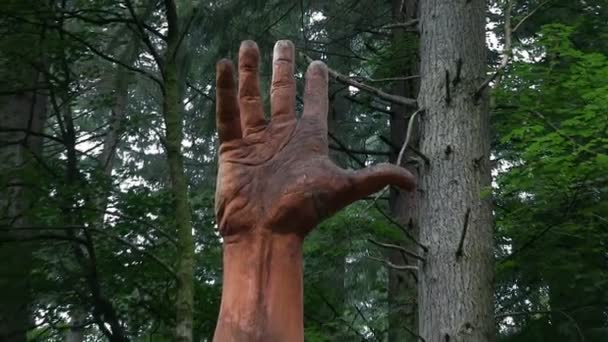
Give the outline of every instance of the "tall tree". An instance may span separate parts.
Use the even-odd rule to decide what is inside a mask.
[[[589,51],[587,46],[580,44],[580,27],[555,23],[542,26],[534,49],[524,46],[531,54],[528,60],[514,60],[496,95],[497,101],[495,112],[498,157],[506,166],[497,177],[497,227],[499,248],[497,306],[503,325],[510,319],[513,323],[506,334],[509,341],[549,340],[570,341],[604,341],[608,335],[605,325],[607,275],[605,253],[606,229],[605,209],[607,204],[605,171],[607,158],[606,131],[606,76],[608,61],[604,53]],[[568,101],[564,101],[564,94],[568,94]]]
[[[0,193],[0,228],[10,239],[27,240],[29,233],[23,228],[35,223],[31,210],[34,194],[36,174],[40,166],[37,162],[42,153],[42,136],[46,115],[48,96],[47,77],[48,67],[44,41],[44,30],[34,25],[12,20],[8,16],[1,19],[3,39],[0,43],[0,123]],[[34,246],[28,243],[18,244],[9,244],[5,242],[0,245],[0,331],[0,340],[10,342],[24,342],[32,320],[32,304],[30,276],[32,257]],[[32,2],[10,1],[5,5],[10,14],[22,13],[32,6]]]
[[[182,150],[183,128],[182,109],[180,89],[180,78],[182,71],[180,70],[179,51],[185,32],[180,31],[178,9],[175,0],[164,0],[168,27],[166,47],[162,60],[159,65],[162,73],[163,109],[163,115],[165,126],[165,149],[170,172],[171,188],[174,206],[178,241],[178,251],[175,340],[179,342],[192,342],[194,287],[194,245],[187,180],[184,171],[184,166]]]
[[[490,341],[494,339],[493,299],[493,222],[490,198],[486,195],[490,189],[490,133],[489,118],[485,98],[475,96],[485,77],[486,54],[485,41],[485,2],[481,0],[461,1],[429,0],[420,3],[420,34],[421,82],[419,105],[424,111],[420,121],[421,130],[420,150],[431,162],[420,171],[419,219],[420,225],[420,242],[428,248],[425,262],[420,265],[419,310],[419,334],[428,341]]]
[[[415,30],[416,25],[406,26],[416,20],[418,15],[418,0],[392,0],[391,6],[393,24],[391,42],[391,50],[395,57],[393,75],[404,79],[395,81],[391,89],[392,93],[409,98],[417,98],[419,83],[417,77],[419,70],[418,45],[418,36]],[[417,331],[417,276],[413,270],[405,271],[389,267],[388,284],[388,314],[389,320],[388,341],[392,342],[413,340],[417,339],[415,331]],[[409,149],[405,150],[400,161],[414,176],[418,179],[418,168],[412,148],[419,148],[418,130],[416,117],[412,117],[416,111],[415,107],[393,104],[390,122],[390,139],[393,146],[403,146],[407,136]],[[418,239],[418,223],[416,205],[417,191],[408,193],[390,189],[389,205],[392,215],[409,231],[409,235]],[[414,264],[416,260],[412,260],[399,250],[391,249],[387,258],[395,265],[404,264]],[[410,250],[418,248],[411,239],[405,239],[397,242]],[[390,158],[391,163],[397,163],[401,149],[392,148]]]

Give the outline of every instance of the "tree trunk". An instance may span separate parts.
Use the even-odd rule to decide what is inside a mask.
[[[184,175],[183,158],[181,150],[182,134],[182,128],[179,104],[179,92],[177,78],[177,65],[173,63],[165,65],[165,85],[164,111],[166,130],[166,150],[170,173],[172,194],[175,208],[175,222],[178,233],[178,267],[177,272],[178,280],[176,306],[177,321],[176,326],[176,341],[183,342],[192,341],[193,287],[194,245],[192,231],[191,217],[186,176]]]
[[[168,25],[168,41],[163,66],[163,111],[166,130],[165,145],[170,174],[171,184],[175,215],[175,223],[177,228],[178,250],[176,316],[175,341],[180,342],[192,342],[194,288],[194,242],[192,234],[192,225],[187,180],[185,175],[181,147],[183,134],[179,80],[179,64],[176,59],[179,40],[179,33],[176,3],[171,0],[165,0]]]
[[[11,65],[1,64],[2,93],[7,94],[0,97],[0,232],[2,237],[18,240],[28,234],[17,230],[2,232],[2,228],[15,228],[31,225],[33,220],[29,211],[34,200],[31,189],[35,187],[31,180],[36,178],[35,173],[39,166],[35,160],[41,156],[42,148],[42,140],[41,136],[46,118],[47,105],[46,82],[42,72],[32,65],[45,69],[46,65],[41,48],[30,51],[30,60],[22,63],[11,55],[13,51],[0,52],[0,59],[10,61]],[[31,244],[18,242],[8,243],[0,243],[0,342],[25,342],[27,338],[26,334],[31,326],[31,302],[29,276],[33,248]],[[24,33],[23,46],[30,50],[32,45],[40,46],[40,37],[35,34],[36,29],[24,25],[20,28]],[[25,52],[21,50],[16,55]]]
[[[490,198],[486,194],[491,188],[489,119],[485,98],[475,99],[474,94],[485,78],[486,49],[485,44],[485,2],[481,0],[455,1],[428,0],[421,2],[420,14],[421,44],[421,84],[419,104],[425,111],[420,120],[421,128],[420,149],[430,160],[430,164],[421,169],[419,181],[419,204],[420,242],[428,247],[425,262],[420,265],[419,310],[419,334],[427,341],[494,341],[493,294],[493,221]]]
[[[82,325],[86,320],[86,313],[79,309],[73,309],[70,313],[71,320],[69,329],[66,333],[64,341],[67,342],[80,342],[84,341],[85,333],[84,327]]]
[[[0,176],[2,180],[0,196],[0,226],[17,227],[31,225],[31,219],[28,213],[32,199],[23,175],[31,175],[37,167],[34,155],[40,156],[42,148],[42,138],[31,134],[42,133],[46,112],[47,97],[36,91],[25,92],[0,98],[0,123],[5,128],[25,131],[8,133],[0,133],[0,140],[4,146],[0,151]],[[0,246],[0,323],[0,341],[17,342],[26,341],[26,333],[30,326],[30,294],[29,273],[31,265],[31,245],[24,243],[13,243]],[[33,78],[33,89],[42,84],[38,71],[28,76]],[[20,231],[7,232],[17,238],[23,236]]]
[[[388,291],[388,321],[389,325],[388,334],[388,342],[415,341],[417,328],[417,275],[411,271],[406,272],[389,268]],[[389,197],[389,205],[392,216],[408,230],[412,236],[418,237],[416,201],[417,192],[404,192],[391,189]],[[392,42],[395,49],[402,49],[400,56],[404,60],[397,71],[397,76],[412,76],[418,74],[419,69],[418,54],[413,52],[417,46],[413,44],[405,44],[406,38],[416,42],[417,38],[414,32],[407,32],[402,28],[394,28],[392,34]],[[390,140],[394,146],[402,146],[406,137],[409,118],[416,109],[394,104],[390,122]],[[403,22],[415,19],[417,15],[418,0],[392,0],[392,22]],[[409,98],[416,98],[418,94],[419,82],[415,79],[395,82],[391,93]],[[416,158],[408,149],[404,154],[402,163],[414,176],[418,177],[417,164],[412,162]],[[387,258],[394,264],[414,264],[415,262],[398,251],[390,250]],[[417,124],[413,122],[408,146],[419,148],[419,137]],[[407,239],[396,242],[410,250],[416,250],[417,246]],[[394,163],[398,160],[399,149],[391,149],[390,161]]]

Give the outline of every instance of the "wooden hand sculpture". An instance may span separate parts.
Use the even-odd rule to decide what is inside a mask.
[[[342,208],[391,184],[406,190],[414,190],[415,182],[413,176],[403,168],[389,164],[381,164],[358,171],[342,170],[328,158],[327,124],[328,102],[328,74],[326,66],[320,61],[312,62],[307,69],[303,113],[299,120],[295,114],[296,85],[294,75],[295,50],[291,41],[278,41],[274,47],[271,93],[271,118],[267,121],[264,116],[259,87],[259,49],[253,41],[244,41],[239,52],[238,93],[234,67],[230,61],[222,60],[217,65],[216,106],[217,122],[220,144],[216,199],[216,213],[220,232],[224,239],[224,278],[222,300],[214,341],[219,342],[239,341],[294,342],[303,341],[302,270],[302,243],[305,236],[321,221]]]

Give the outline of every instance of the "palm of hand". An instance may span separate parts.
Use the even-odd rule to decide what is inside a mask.
[[[221,235],[227,236],[258,228],[305,235],[319,222],[343,207],[390,184],[410,190],[414,187],[414,179],[406,170],[390,164],[383,164],[355,172],[344,170],[336,166],[328,157],[327,128],[328,95],[327,70],[322,62],[312,62],[306,74],[306,84],[303,116],[298,120],[294,114],[296,86],[294,76],[294,48],[290,41],[279,41],[274,48],[273,75],[271,93],[271,119],[268,123],[264,118],[259,88],[259,52],[255,43],[248,41],[242,44],[239,54],[239,70],[238,97],[233,65],[225,59],[217,64],[217,124],[220,141],[218,182],[216,196],[216,212]]]

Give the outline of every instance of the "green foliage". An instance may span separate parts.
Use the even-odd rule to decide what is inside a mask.
[[[23,171],[7,170],[0,159],[0,185],[3,189],[17,174],[26,181],[31,206],[25,213],[37,228],[31,234],[47,237],[29,243],[0,241],[2,252],[31,250],[31,309],[37,326],[28,332],[31,341],[62,341],[75,313],[81,312],[88,340],[101,340],[105,317],[96,316],[99,307],[87,277],[92,267],[76,254],[88,232],[95,252],[96,282],[132,341],[172,341],[176,284],[171,272],[176,264],[175,226],[163,140],[162,91],[150,77],[161,78],[161,73],[122,0],[84,0],[45,2],[6,0],[0,6],[0,97],[22,93],[33,65],[46,71],[47,83],[41,91],[49,95],[46,125],[44,152],[33,168]],[[584,1],[554,0],[528,18],[518,30],[513,60],[494,94],[494,158],[498,160],[494,188],[481,189],[483,197],[493,195],[496,205],[496,304],[501,341],[582,341],[606,341],[608,213],[606,168],[608,164],[608,32],[605,23],[608,8],[602,0]],[[391,3],[368,1],[313,1],[309,2],[228,0],[180,2],[179,21],[185,31],[178,59],[183,70],[179,76],[184,130],[183,146],[196,246],[194,339],[209,340],[215,327],[221,292],[221,241],[215,229],[214,198],[217,150],[214,113],[214,66],[221,57],[235,58],[241,39],[255,39],[262,49],[262,95],[268,97],[272,45],[276,39],[292,39],[300,52],[326,61],[332,68],[359,79],[380,79],[398,76],[419,57],[418,35],[410,32],[398,40],[380,27],[390,23]],[[307,341],[384,341],[390,316],[386,266],[370,257],[385,258],[388,252],[370,243],[368,239],[386,242],[404,241],[403,232],[367,203],[353,205],[325,222],[305,242],[305,332]],[[332,81],[332,106],[341,110],[332,123],[338,141],[352,150],[396,151],[381,139],[389,135],[388,103]],[[121,80],[127,82],[126,111],[120,125],[115,161],[110,178],[105,175],[98,159],[115,110],[117,87]],[[165,12],[153,1],[133,1],[153,47],[162,51],[166,25]],[[387,156],[334,152],[341,165],[351,168],[386,160]],[[515,1],[513,22],[519,22],[544,0]],[[74,166],[68,162],[67,116],[73,119],[77,152]],[[305,63],[299,59],[296,70],[298,89],[302,91]],[[95,201],[100,196],[108,200],[107,210],[98,213]],[[394,82],[372,83],[386,92],[393,91]],[[384,199],[378,199],[379,207],[388,210]],[[72,167],[76,168],[77,177],[67,176]]]
[[[497,239],[501,256],[497,266],[499,311],[545,312],[537,317],[517,315],[510,316],[512,324],[509,341],[547,340],[578,341],[583,337],[588,341],[606,340],[604,315],[608,280],[605,261],[607,235],[605,209],[607,203],[605,178],[608,124],[608,57],[600,53],[582,51],[576,47],[573,38],[578,33],[576,27],[559,24],[544,25],[537,42],[541,48],[530,58],[538,62],[522,61],[514,63],[496,95],[497,109],[494,116],[497,135],[496,153],[502,169],[496,179],[497,215]]]

